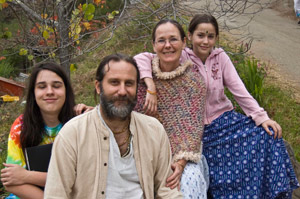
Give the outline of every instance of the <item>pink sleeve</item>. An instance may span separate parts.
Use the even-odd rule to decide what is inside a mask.
[[[137,55],[133,57],[137,63],[140,73],[140,79],[146,78],[147,77],[152,78],[152,59],[154,58],[155,54],[150,53],[146,52],[144,52]]]
[[[144,53],[137,54],[134,58],[137,63],[140,73],[140,79],[146,78],[147,77],[152,78],[152,59],[157,55],[152,53],[146,52],[142,52]],[[180,59],[181,64],[182,63],[188,59],[189,59],[188,55],[189,54],[185,51],[189,49],[187,48],[185,48],[182,52]]]
[[[223,63],[221,67],[223,68],[223,78],[224,84],[230,91],[234,96],[235,99],[246,114],[247,116],[251,116],[252,118],[255,122],[257,126],[261,124],[265,121],[271,118],[268,117],[268,116],[266,111],[261,107],[259,105],[257,102],[250,94],[247,90],[244,84],[240,78],[235,68],[230,59],[226,53],[221,53],[219,59],[219,63]]]

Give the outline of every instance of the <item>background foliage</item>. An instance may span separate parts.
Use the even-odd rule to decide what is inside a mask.
[[[263,4],[260,0],[254,0],[250,3],[243,0],[227,0],[210,2],[205,0],[197,1],[161,0],[79,0],[75,1],[71,0],[47,0],[43,1],[39,0],[32,1],[26,0],[0,0],[0,19],[2,26],[2,30],[0,30],[0,59],[6,59],[17,54],[23,56],[26,61],[18,64],[24,70],[39,62],[53,59],[60,62],[68,75],[71,70],[76,70],[76,58],[91,52],[113,39],[114,34],[118,31],[118,28],[126,26],[132,30],[126,37],[133,41],[143,41],[147,43],[147,39],[155,22],[163,18],[173,18],[179,21],[183,24],[188,24],[188,18],[192,16],[196,13],[201,13],[208,12],[214,15],[220,22],[220,26],[228,31],[232,29],[226,22],[226,20],[232,20],[237,17],[249,16],[253,16],[267,6],[270,0],[265,0]],[[243,40],[247,39],[247,35],[243,35]]]

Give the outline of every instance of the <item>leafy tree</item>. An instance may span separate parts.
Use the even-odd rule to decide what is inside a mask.
[[[227,22],[231,21],[238,17],[253,16],[264,8],[268,4],[263,4],[258,0],[249,1],[241,0],[234,0],[210,1],[202,0],[198,1],[160,0],[55,0],[0,0],[1,18],[9,19],[18,24],[18,28],[10,30],[3,27],[0,33],[0,61],[5,59],[11,55],[18,54],[25,57],[34,64],[40,62],[51,59],[58,60],[68,75],[75,67],[73,62],[76,57],[83,55],[94,50],[106,42],[112,39],[116,29],[121,26],[130,31],[129,34],[124,34],[124,37],[141,42],[150,42],[149,38],[153,25],[159,20],[163,18],[173,18],[179,21],[183,24],[188,24],[190,17],[197,13],[211,13],[218,19],[222,28],[230,31],[239,27],[230,27]],[[14,53],[8,54],[4,52],[11,52],[13,48]],[[243,24],[247,24],[251,18]]]

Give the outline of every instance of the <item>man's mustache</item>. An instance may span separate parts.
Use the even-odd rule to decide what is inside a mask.
[[[134,98],[131,99],[130,97],[126,96],[114,96],[116,97],[112,97],[111,100],[111,101],[115,102],[116,101],[124,101],[133,102],[134,100]]]

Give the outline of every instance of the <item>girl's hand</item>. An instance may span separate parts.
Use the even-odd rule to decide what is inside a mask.
[[[185,164],[186,166],[186,161],[184,160],[179,160],[179,161],[172,164],[171,167],[173,171],[173,174],[167,178],[167,182],[166,187],[173,189],[176,187],[180,190],[180,182],[182,174],[184,170]],[[181,161],[180,163],[178,162]]]
[[[74,106],[74,111],[76,115],[80,115],[81,114],[89,111],[93,109],[95,107],[84,105],[86,104],[78,104]]]
[[[156,114],[157,110],[157,95],[155,94],[151,94],[147,92],[146,97],[145,103],[143,107],[143,108],[145,112],[145,114],[152,116],[154,116]]]
[[[272,135],[272,133],[269,129],[270,126],[273,130],[274,134],[274,139],[279,138],[283,137],[282,136],[282,131],[281,127],[276,121],[269,119],[262,123],[262,126],[266,131],[269,135]]]
[[[28,171],[19,165],[13,164],[9,164],[3,163],[3,165],[7,168],[2,169],[1,172],[1,180],[4,186],[21,185],[26,183],[26,179],[29,175],[29,172],[31,171]]]

